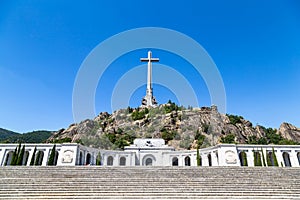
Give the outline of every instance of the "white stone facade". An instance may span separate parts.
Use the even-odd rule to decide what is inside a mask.
[[[56,144],[56,148],[55,165],[60,166],[91,165],[96,165],[97,160],[97,156],[101,155],[101,165],[108,166],[197,166],[197,151],[193,150],[175,151],[175,149],[165,144],[164,140],[160,139],[136,139],[132,145],[125,147],[125,151],[104,150],[86,147],[79,144],[70,143]],[[247,145],[221,144],[208,148],[200,149],[199,153],[201,160],[201,166],[255,166],[254,158],[259,159],[263,163],[270,166],[274,165],[274,153],[279,167],[300,167],[300,145]],[[33,156],[34,148],[36,147],[35,159],[38,152],[40,152],[40,159],[34,163],[38,165],[46,166],[52,149],[55,144],[21,144],[25,146],[25,153],[23,159],[23,165],[29,166]],[[0,166],[10,165],[13,153],[19,144],[0,144]],[[241,157],[244,155],[246,158]]]

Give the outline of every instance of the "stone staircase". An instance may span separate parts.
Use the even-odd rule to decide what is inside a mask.
[[[242,167],[111,167],[89,166],[63,167],[26,167],[8,166],[0,168],[0,199],[300,199],[300,168]]]

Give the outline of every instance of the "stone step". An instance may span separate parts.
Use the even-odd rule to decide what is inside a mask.
[[[188,198],[193,199],[300,199],[300,176],[299,169],[295,168],[237,167],[131,167],[104,167],[100,166],[76,167],[34,167],[13,166],[9,167],[2,167],[0,170],[0,199],[154,199],[184,199]]]

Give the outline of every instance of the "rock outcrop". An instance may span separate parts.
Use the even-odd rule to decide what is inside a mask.
[[[291,124],[285,122],[280,125],[279,132],[282,136],[283,137],[289,140],[291,140],[299,142],[300,140],[300,129]]]

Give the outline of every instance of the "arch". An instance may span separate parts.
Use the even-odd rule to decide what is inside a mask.
[[[109,166],[113,166],[113,160],[114,160],[112,156],[108,156],[107,161],[107,165]]]
[[[300,152],[298,152],[297,155],[299,166],[300,164]]]
[[[28,161],[29,155],[29,151],[25,151],[22,163],[22,165],[25,165],[26,166]]]
[[[87,153],[86,158],[86,162],[85,163],[86,165],[90,165],[91,163],[91,154],[89,153]]]
[[[81,150],[80,152],[79,161],[79,165],[83,165],[83,154]]]
[[[184,160],[185,164],[185,166],[191,166],[191,161],[190,156],[186,156]]]
[[[151,154],[147,154],[149,155],[145,155],[143,158],[143,163],[142,161],[143,165],[144,166],[151,166],[155,165],[155,161],[156,161],[155,157]]]
[[[14,152],[13,151],[9,151],[6,155],[6,157],[5,161],[4,166],[10,165],[12,160],[12,157]]]
[[[262,159],[261,155],[259,151],[253,151],[254,159],[254,166],[262,166]]]
[[[207,156],[208,160],[208,166],[212,166],[212,158],[210,152]]]
[[[42,165],[43,160],[44,156],[44,152],[40,150],[39,150],[36,155],[35,165],[40,166]]]
[[[284,151],[282,155],[283,157],[285,167],[291,167],[291,163],[289,153],[285,152]]]
[[[149,159],[148,157],[145,161],[145,165],[148,166],[152,166],[153,164],[153,159],[149,157]]]
[[[172,166],[178,166],[178,158],[177,157],[173,157],[172,160]]]
[[[273,152],[268,152],[267,155],[267,162],[268,166],[275,166],[275,164]]]
[[[122,157],[120,157],[119,165],[122,166],[126,166],[126,159],[123,155]]]
[[[248,166],[247,159],[247,154],[243,151],[242,150],[239,154],[239,158],[240,160],[241,166]]]

